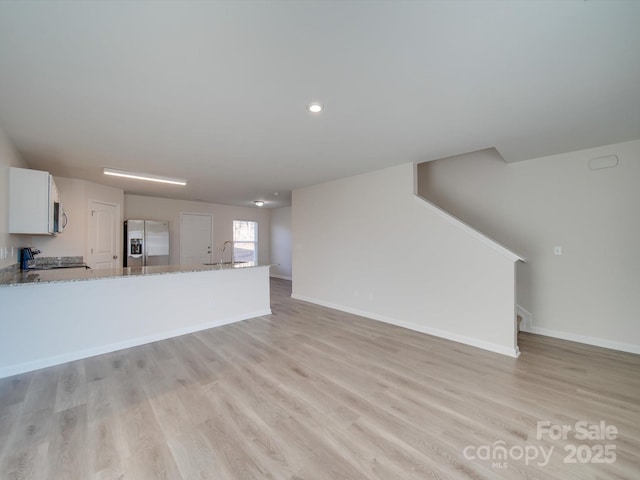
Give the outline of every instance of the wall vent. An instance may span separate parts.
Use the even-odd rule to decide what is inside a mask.
[[[608,156],[591,159],[589,161],[589,168],[592,170],[596,170],[616,167],[618,164],[618,158],[615,154],[611,156]]]

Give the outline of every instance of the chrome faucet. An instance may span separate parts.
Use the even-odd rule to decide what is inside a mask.
[[[224,242],[223,247],[221,252],[221,256],[220,263],[221,265],[223,262],[223,255],[226,249],[226,246],[229,245],[233,245],[231,241],[229,240],[228,240]],[[233,263],[233,252],[231,255],[231,263]]]

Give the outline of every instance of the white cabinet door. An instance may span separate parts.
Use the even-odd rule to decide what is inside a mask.
[[[51,176],[47,171],[42,171],[18,168],[9,168],[9,233],[24,234],[49,234],[53,232],[53,207],[50,192],[51,186],[55,187]]]

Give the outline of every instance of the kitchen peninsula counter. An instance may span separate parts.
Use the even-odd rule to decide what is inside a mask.
[[[240,264],[224,265],[188,265],[122,268],[104,270],[96,269],[68,268],[48,270],[5,271],[0,273],[0,303],[2,307],[0,319],[0,378],[220,326],[231,323],[270,314],[269,265]]]
[[[0,287],[46,283],[70,282],[131,277],[141,277],[159,275],[228,270],[233,270],[262,267],[270,267],[270,264],[258,265],[252,262],[204,265],[172,265],[141,267],[131,267],[107,269],[67,268],[45,269],[37,269],[0,271]]]

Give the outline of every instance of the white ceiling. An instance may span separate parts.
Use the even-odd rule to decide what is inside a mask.
[[[401,163],[425,161],[495,146],[508,162],[640,138],[640,1],[566,1],[549,2],[499,1],[363,2],[106,2],[0,2],[0,125],[32,168],[46,169],[57,175],[84,179],[123,188],[130,193],[243,205],[262,198],[270,207],[289,203],[291,189]],[[107,166],[189,179],[187,188],[105,178],[100,172]],[[317,116],[305,110],[310,101],[321,101],[326,109]]]

